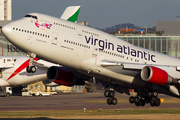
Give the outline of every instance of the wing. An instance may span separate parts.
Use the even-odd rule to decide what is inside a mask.
[[[148,66],[145,64],[141,64],[129,63],[125,62],[113,61],[103,60],[101,64],[101,66],[105,67],[110,66],[114,66],[118,67],[119,66],[123,66],[124,69],[132,69],[141,70],[144,66]]]
[[[106,60],[102,60],[101,62],[101,66],[105,67],[110,66],[117,66],[117,67],[119,66],[123,66],[124,69],[130,69],[141,70],[143,67],[148,66],[155,66],[161,68],[165,68],[166,67],[171,68],[169,67],[176,68],[177,71],[180,71],[180,66],[165,65],[159,65],[155,64],[157,65],[151,64],[145,64],[131,63],[126,62],[114,61]]]
[[[37,66],[39,70],[40,69],[45,70],[52,66],[60,66],[60,65],[52,63],[53,62],[48,62],[44,60],[40,59],[36,61],[33,61],[33,65]]]

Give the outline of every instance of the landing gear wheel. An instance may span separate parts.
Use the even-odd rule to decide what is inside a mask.
[[[112,98],[108,98],[107,100],[107,104],[110,105],[112,104]]]
[[[30,73],[35,73],[36,71],[36,67],[34,66],[28,66],[26,69],[27,72]]]
[[[161,103],[159,98],[155,98],[154,102],[156,106],[159,106],[160,104]]]
[[[116,98],[112,98],[111,103],[114,105],[116,105],[118,101],[117,100]]]
[[[107,97],[108,97],[109,91],[110,90],[106,90],[104,93],[104,96]]]
[[[140,104],[140,99],[137,97],[135,97],[134,100],[135,103]]]
[[[134,97],[131,96],[129,99],[129,101],[132,105],[134,102]]]
[[[134,100],[136,106],[140,106],[140,101],[139,97],[135,97]]]
[[[32,73],[35,73],[36,71],[36,67],[35,66],[31,66],[30,68]]]
[[[155,100],[152,98],[150,101],[150,105],[153,106],[155,106]]]
[[[30,67],[29,65],[26,69],[26,70],[29,74],[30,72],[31,74]]]
[[[108,98],[109,97],[113,98],[115,94],[115,92],[111,90],[110,90],[108,94]]]
[[[139,103],[135,103],[136,106],[140,106],[140,104]]]
[[[158,94],[157,92],[152,92],[151,96],[155,98],[159,95]]]
[[[140,100],[140,106],[145,106],[145,101],[144,100]]]

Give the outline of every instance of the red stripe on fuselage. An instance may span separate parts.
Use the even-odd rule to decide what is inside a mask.
[[[19,73],[28,66],[29,66],[30,59],[29,59],[26,61],[14,71],[11,75],[7,80],[7,81]],[[39,58],[34,58],[35,61],[39,60]]]

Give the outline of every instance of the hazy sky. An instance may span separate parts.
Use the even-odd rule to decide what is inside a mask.
[[[94,27],[103,28],[110,27],[117,24],[124,23],[132,23],[136,25],[141,27],[146,26],[154,26],[156,25],[156,21],[176,21],[177,17],[175,16],[180,16],[180,0],[12,0],[12,19],[15,20],[20,18],[27,14],[32,12],[36,12],[50,15],[56,17],[60,17],[64,11],[67,6],[81,5],[80,15],[79,13],[78,23],[87,20],[89,24],[90,25]]]

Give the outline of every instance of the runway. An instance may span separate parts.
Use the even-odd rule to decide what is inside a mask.
[[[51,97],[42,97],[44,96],[38,97],[28,97],[16,96],[4,97],[0,97],[0,111],[15,111],[34,110],[74,110],[81,109],[79,110],[86,108],[87,110],[90,109],[100,109],[98,108],[107,109],[111,108],[110,109],[135,108],[150,108],[152,107],[148,104],[147,104],[143,107],[138,107],[133,104],[128,103],[119,103],[116,105],[108,105],[105,103],[87,103],[83,101],[93,101],[98,100],[96,101],[102,100],[106,101],[107,98],[104,97],[103,91],[97,91],[99,92],[89,93],[73,93],[67,94],[55,95]],[[180,104],[163,104],[163,103],[158,107],[161,108],[180,108]],[[129,96],[127,95],[116,93],[116,98],[120,98],[129,100]],[[171,98],[171,97],[163,95],[159,95],[161,99],[162,98]]]

